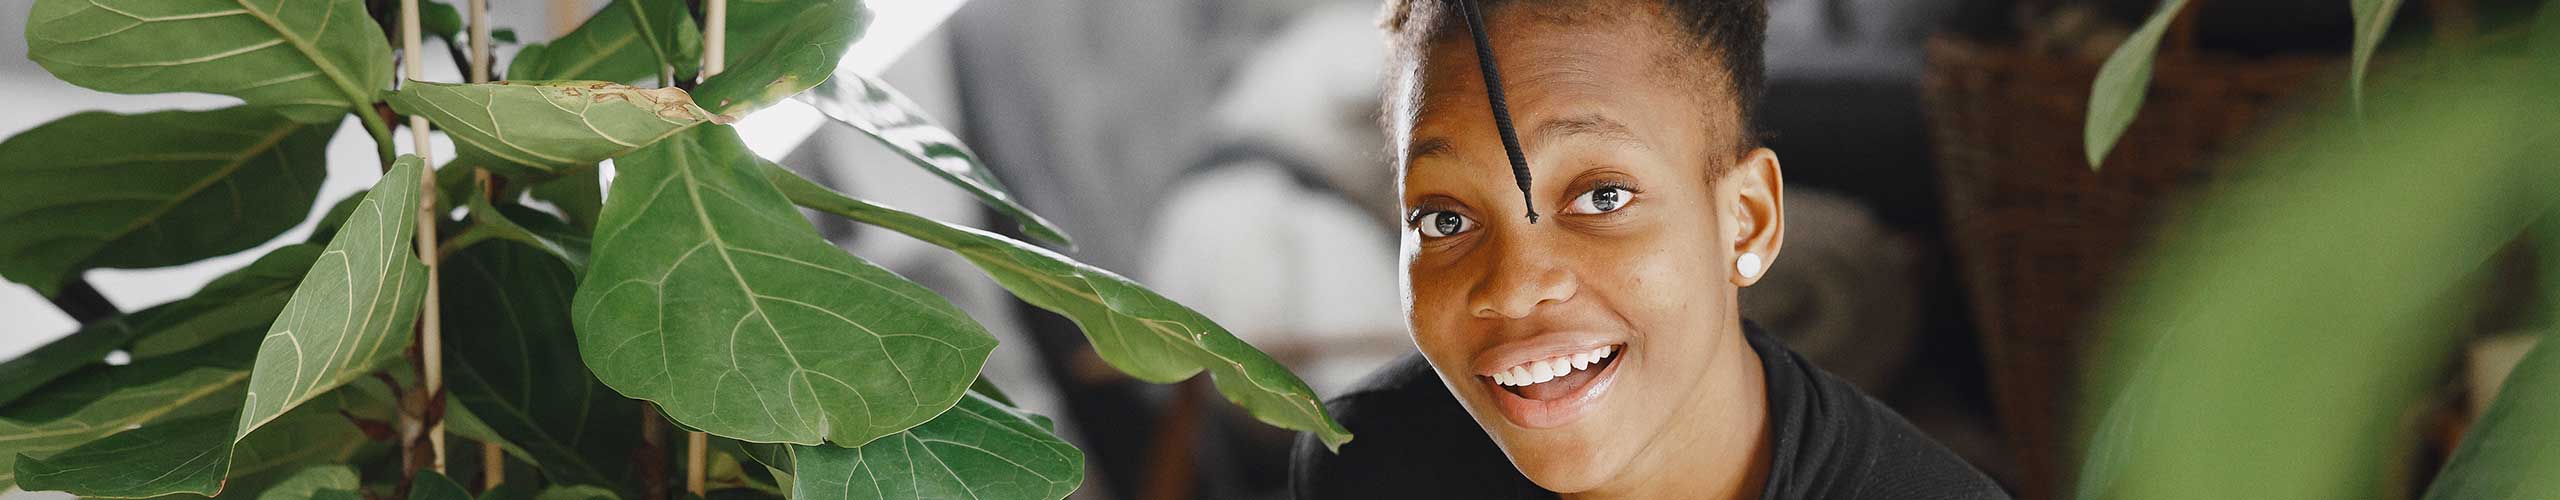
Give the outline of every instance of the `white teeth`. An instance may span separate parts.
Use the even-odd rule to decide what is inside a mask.
[[[1547,382],[1574,372],[1587,369],[1614,354],[1614,346],[1603,346],[1585,352],[1526,362],[1490,376],[1498,385],[1511,386],[1524,386]]]

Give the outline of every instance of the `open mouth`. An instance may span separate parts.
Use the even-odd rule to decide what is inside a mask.
[[[1502,389],[1522,398],[1537,401],[1552,401],[1562,399],[1578,393],[1593,381],[1621,356],[1623,345],[1608,345],[1581,352],[1522,363],[1490,376],[1483,376]]]

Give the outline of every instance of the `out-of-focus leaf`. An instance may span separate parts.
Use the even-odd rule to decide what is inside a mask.
[[[932,121],[919,106],[881,81],[864,75],[846,74],[818,86],[815,90],[798,97],[836,121],[861,131],[893,149],[916,165],[970,192],[983,202],[1015,219],[1024,233],[1039,239],[1064,245],[1073,245],[1068,236],[1051,223],[1017,202],[988,167],[954,133]]]
[[[2560,387],[2560,348],[2545,339],[2517,364],[2484,414],[2465,433],[2460,445],[2428,489],[2425,499],[2534,499],[2560,489],[2560,448],[2553,445],[2560,436],[2560,393],[2552,389]]]
[[[249,249],[302,222],[326,174],[325,150],[336,127],[298,123],[261,108],[238,107],[207,111],[167,111],[130,115],[90,111],[59,119],[0,142],[0,275],[50,295],[72,274],[95,267],[144,268],[182,264]]]
[[[246,476],[283,467],[321,462],[342,462],[368,443],[363,434],[340,413],[359,408],[379,409],[389,402],[352,391],[333,391],[297,408],[235,444],[230,431],[235,415],[225,411],[144,424],[43,458],[20,457],[16,467],[20,487],[32,491],[58,490],[89,498],[147,498],[179,493],[212,496],[222,491],[226,477]]]
[[[546,213],[519,205],[493,206],[485,198],[474,195],[468,200],[473,225],[447,244],[470,238],[473,243],[481,239],[492,239],[520,243],[545,252],[567,264],[573,273],[582,272],[586,265],[591,243],[587,235]]]
[[[2163,223],[2175,234],[2120,283],[2135,284],[2098,324],[2111,349],[2098,361],[2084,415],[2098,415],[2078,492],[2090,498],[2185,498],[2319,499],[2378,496],[2408,408],[2433,382],[2469,311],[2456,305],[2473,301],[2471,278],[2496,269],[2483,267],[2535,220],[2552,217],[2560,177],[2550,116],[2560,113],[2560,96],[2501,63],[2476,60],[2442,62],[2447,71],[2412,88],[2376,89],[2367,120],[2332,111],[2302,122],[2319,125],[2245,159],[2247,166]]]
[[[630,83],[658,76],[661,65],[672,65],[678,75],[689,75],[696,71],[700,58],[700,35],[681,0],[615,0],[570,32],[546,43],[525,46],[510,64],[506,76],[518,80],[598,80]]]
[[[495,42],[511,44],[518,43],[519,39],[516,31],[510,28],[496,28],[489,31],[490,38]]]
[[[588,485],[569,485],[567,486],[556,486],[545,489],[535,496],[533,500],[618,500],[619,498],[612,490]]]
[[[620,396],[593,378],[581,360],[570,320],[570,304],[577,282],[567,266],[557,258],[526,245],[503,241],[471,246],[442,263],[443,308],[448,357],[448,389],[454,400],[475,412],[503,438],[525,447],[551,483],[627,487],[632,484],[630,453],[639,442],[640,402]]]
[[[536,184],[529,189],[529,194],[532,198],[550,203],[557,207],[572,225],[584,231],[592,232],[602,207],[602,185],[599,176],[600,168],[586,168],[572,171],[559,177]]]
[[[2351,104],[2359,115],[2362,111],[2364,83],[2371,58],[2379,44],[2387,33],[2400,4],[2401,0],[2352,0],[2351,5],[2355,27],[2349,85]]]
[[[2087,108],[2088,115],[2084,131],[2084,149],[2091,169],[2095,170],[2131,124],[2145,99],[2158,46],[2167,29],[2188,0],[2165,0],[2146,22],[2119,45],[2102,66],[2095,80]]]
[[[442,419],[449,435],[481,443],[498,445],[505,454],[516,459],[535,466],[541,466],[540,460],[519,444],[502,436],[474,412],[460,402],[453,399],[448,399],[447,409]]]
[[[365,191],[358,191],[332,204],[330,209],[323,213],[322,217],[315,223],[313,230],[306,238],[305,243],[316,245],[324,245],[344,223],[353,210],[369,192]]]
[[[858,445],[924,422],[948,408],[966,390],[995,344],[983,328],[939,295],[832,245],[756,170],[758,161],[728,126],[707,124],[615,160],[620,169],[598,228],[592,261],[575,297],[574,319],[584,357],[598,378],[624,395],[658,403],[668,418],[689,427],[744,441]]]
[[[155,360],[138,360],[126,366],[93,366],[0,407],[0,491],[16,483],[16,462],[26,457],[43,458],[146,422],[205,414],[227,419],[235,408],[247,377],[247,361],[257,342],[243,335],[228,342],[190,351],[188,355]]]
[[[135,360],[145,360],[186,351],[229,336],[254,334],[265,331],[289,301],[294,288],[316,261],[323,248],[314,244],[296,244],[279,247],[242,268],[216,278],[189,298],[136,312],[124,319],[137,332],[129,350]]]
[[[449,4],[433,0],[423,0],[419,3],[420,13],[420,24],[423,34],[439,37],[448,40],[459,40],[464,22],[459,10]]]
[[[426,280],[426,268],[412,256],[411,243],[417,221],[420,159],[403,155],[374,187],[336,237],[327,245],[265,337],[258,354],[234,436],[244,436],[302,402],[363,375],[382,362],[396,360],[409,341]]]
[[[301,469],[258,494],[256,500],[312,500],[320,491],[329,490],[353,492],[361,488],[359,476],[354,469],[345,465],[320,465]]]
[[[790,447],[794,499],[819,500],[953,498],[1024,500],[1052,500],[1066,497],[1082,482],[1084,465],[1081,452],[1051,433],[1044,425],[993,401],[974,394],[930,422],[853,449],[826,445]]]
[[[828,79],[850,44],[860,37],[869,20],[869,13],[858,0],[735,0],[728,3],[727,69],[704,80],[696,90],[704,109],[727,116],[740,117],[808,89]]]
[[[953,225],[847,197],[800,177],[779,166],[764,163],[765,175],[795,204],[889,229],[957,252],[1025,301],[1072,318],[1084,331],[1102,358],[1114,367],[1137,378],[1156,383],[1178,382],[1208,369],[1221,393],[1261,420],[1285,428],[1313,432],[1332,448],[1352,439],[1350,433],[1329,417],[1309,387],[1282,365],[1198,313],[1118,275],[1029,244],[976,229]]]
[[[430,471],[422,471],[413,479],[408,500],[473,500],[472,496],[459,484],[441,473]]]
[[[66,82],[96,90],[118,93],[206,92],[238,97],[253,105],[271,106],[297,121],[334,124],[350,111],[368,112],[390,80],[391,54],[383,31],[367,16],[362,0],[292,0],[268,2],[243,2],[223,0],[37,0],[27,18],[28,57]],[[230,125],[221,120],[204,120],[209,125]]]
[[[123,316],[86,325],[74,333],[0,364],[0,407],[64,375],[85,367],[102,363],[107,355],[129,341],[134,333]]]
[[[576,81],[451,84],[412,81],[389,98],[393,108],[402,113],[427,117],[457,142],[458,161],[472,161],[465,155],[487,155],[491,161],[471,163],[495,168],[526,169],[512,174],[547,174],[585,168],[712,120],[713,116],[695,105],[683,90],[674,88],[646,89],[605,82]]]

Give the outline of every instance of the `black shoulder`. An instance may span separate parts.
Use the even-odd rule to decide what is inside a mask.
[[[1772,440],[1771,469],[1764,498],[1973,500],[2010,498],[1995,482],[1904,419],[1894,410],[1819,368],[1755,329],[1750,333],[1752,346],[1762,356],[1769,394]]]
[[[1421,498],[1554,498],[1519,473],[1454,398],[1419,353],[1405,355],[1364,379],[1350,391],[1327,401],[1327,410],[1354,435],[1354,440],[1330,451],[1311,434],[1302,434],[1293,450],[1290,484],[1296,499]]]

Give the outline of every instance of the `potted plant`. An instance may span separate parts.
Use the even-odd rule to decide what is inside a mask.
[[[1015,201],[975,156],[883,82],[834,68],[868,18],[859,0],[617,0],[559,39],[525,47],[497,72],[484,2],[305,0],[274,2],[37,0],[28,10],[29,57],[68,83],[115,93],[205,92],[239,97],[242,104],[217,110],[74,114],[0,142],[0,277],[37,289],[83,321],[81,331],[0,366],[0,489],[61,490],[87,497],[139,498],[178,494],[232,497],[527,497],[1062,498],[1082,482],[1082,455],[978,374],[995,339],[942,297],[828,243],[800,214],[804,208],[881,227],[950,249],[1026,301],[1075,319],[1108,364],[1143,380],[1169,384],[1207,371],[1222,394],[1267,423],[1316,433],[1334,446],[1350,439],[1297,377],[1202,316],[1128,280],[1032,244],[850,198],[755,156],[728,123],[782,99],[799,99],[874,137],[1016,220],[1029,235],[1063,246],[1066,236]],[[169,267],[256,247],[311,216],[331,131],[351,115],[370,133],[384,173],[370,191],[329,203],[310,241],[277,248],[182,300],[127,313],[104,307],[80,278],[85,269]],[[468,82],[419,82],[428,37],[468,42]],[[436,130],[453,140],[455,159],[395,154],[395,131],[404,126],[416,152]]]

